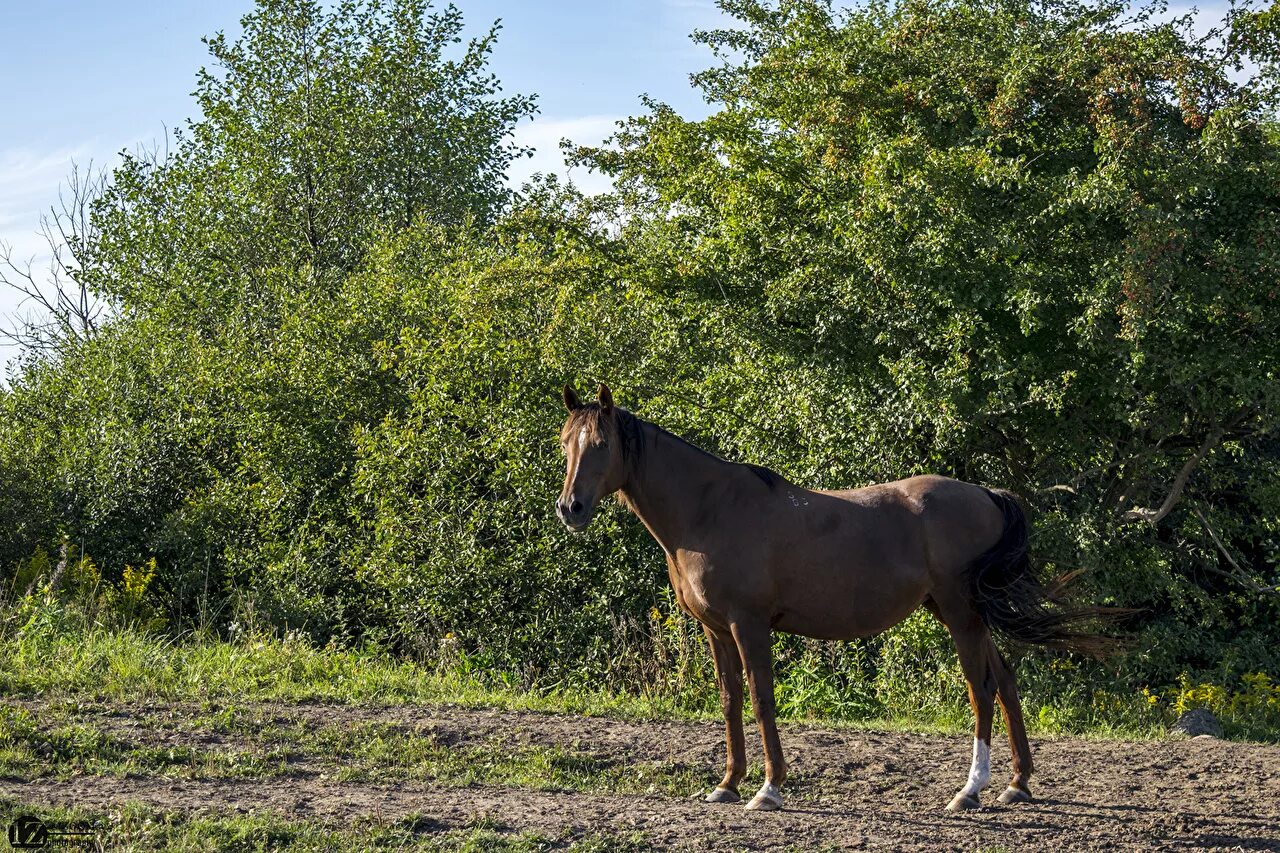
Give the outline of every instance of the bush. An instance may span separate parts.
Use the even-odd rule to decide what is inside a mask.
[[[239,43],[210,43],[223,72],[199,78],[203,112],[169,161],[127,160],[99,205],[82,276],[119,308],[97,335],[27,365],[0,399],[0,531],[0,554],[13,594],[64,539],[100,565],[104,585],[126,600],[151,565],[145,599],[173,630],[267,630],[441,660],[521,686],[589,683],[678,693],[691,707],[712,704],[697,628],[674,614],[657,546],[620,508],[606,509],[585,537],[565,535],[550,510],[564,470],[555,450],[560,384],[608,379],[623,405],[709,448],[818,487],[852,486],[930,471],[1017,490],[1033,506],[1035,561],[1046,575],[1082,570],[1081,595],[1134,608],[1132,652],[1106,665],[1035,656],[1021,661],[1029,702],[1046,727],[1152,723],[1137,690],[1279,672],[1280,454],[1277,450],[1276,200],[1280,194],[1273,17],[1235,9],[1215,42],[1113,3],[878,2],[838,15],[823,3],[732,1],[741,28],[699,36],[728,59],[696,80],[718,112],[690,122],[659,103],[625,123],[611,145],[575,157],[616,177],[617,193],[590,199],[546,179],[508,196],[498,182],[514,151],[504,137],[532,101],[501,97],[483,69],[493,34],[446,59],[461,18],[408,1],[326,11],[311,3],[264,0]],[[780,700],[788,711],[961,720],[966,711],[946,633],[921,615],[883,638],[841,647],[794,639],[779,640]],[[310,43],[344,59],[267,108],[251,106]],[[407,150],[429,160],[465,137],[464,156],[424,195]],[[373,104],[431,112],[415,137],[388,136]],[[1261,74],[1241,83],[1232,68],[1248,59]],[[331,98],[312,124],[306,97]]]

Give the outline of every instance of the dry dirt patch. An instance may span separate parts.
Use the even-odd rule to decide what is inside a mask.
[[[412,814],[425,815],[427,831],[464,828],[480,818],[515,831],[534,831],[554,836],[640,830],[657,846],[694,849],[773,849],[786,846],[924,850],[989,848],[1099,850],[1214,849],[1280,851],[1280,747],[1205,739],[1141,742],[1040,739],[1033,742],[1038,770],[1033,780],[1034,804],[1000,807],[988,792],[982,811],[954,816],[941,810],[965,777],[969,750],[968,738],[790,725],[782,732],[795,780],[787,784],[788,810],[774,814],[747,813],[739,806],[705,806],[691,789],[685,798],[491,786],[449,787],[429,782],[341,783],[305,768],[273,778],[194,780],[81,776],[65,780],[0,780],[0,792],[29,802],[108,806],[134,800],[173,810],[273,811],[290,818],[343,822],[363,814],[392,819]],[[236,704],[238,725],[346,726],[370,723],[431,732],[442,743],[462,746],[495,741],[573,749],[619,763],[654,761],[719,768],[724,756],[719,725],[713,723],[635,722],[554,714],[477,710],[445,706],[372,708],[333,705]],[[76,718],[138,743],[234,747],[239,735],[189,723],[199,713],[208,719],[209,709],[180,705],[103,705],[78,708]],[[1007,749],[995,745],[993,791],[997,791],[1007,775]],[[41,703],[23,702],[39,719]]]

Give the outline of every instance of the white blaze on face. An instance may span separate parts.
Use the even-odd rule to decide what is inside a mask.
[[[586,451],[588,432],[588,428],[585,426],[580,429],[578,437],[578,445],[579,453]]]
[[[990,778],[990,748],[988,743],[975,738],[974,743],[972,763],[967,782],[959,794],[968,796],[975,795],[986,787]]]

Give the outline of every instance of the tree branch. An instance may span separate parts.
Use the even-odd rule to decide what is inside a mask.
[[[1126,521],[1145,521],[1154,525],[1168,515],[1180,499],[1185,486],[1193,471],[1222,438],[1225,431],[1221,428],[1216,428],[1206,437],[1198,450],[1183,466],[1175,478],[1163,503],[1156,509],[1136,507],[1125,512],[1121,518]]]
[[[40,220],[40,233],[48,246],[49,264],[46,275],[38,276],[33,270],[33,258],[23,263],[14,257],[12,246],[0,244],[0,286],[10,288],[19,296],[19,307],[29,306],[34,310],[26,315],[8,318],[11,323],[0,325],[0,339],[17,345],[26,352],[55,353],[69,341],[89,339],[95,332],[107,306],[91,294],[82,272],[91,261],[89,253],[97,232],[92,213],[92,203],[102,195],[107,181],[105,169],[95,170],[91,161],[84,171],[73,161],[71,172],[63,186],[59,188],[58,201]]]
[[[1231,566],[1234,571],[1229,573],[1215,566],[1205,566],[1215,572],[1231,579],[1253,591],[1273,595],[1280,597],[1280,587],[1265,586],[1254,581],[1232,556],[1216,533],[1209,524],[1199,508],[1193,507],[1192,511],[1211,538],[1218,550]]]

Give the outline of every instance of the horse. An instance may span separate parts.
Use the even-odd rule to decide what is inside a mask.
[[[723,779],[705,799],[710,803],[740,803],[739,785],[747,772],[743,723],[743,670],[763,745],[765,782],[745,807],[754,810],[780,810],[787,768],[775,721],[771,637],[773,630],[827,640],[871,637],[896,625],[922,605],[947,628],[958,653],[976,723],[969,777],[946,807],[952,811],[980,808],[979,794],[989,785],[993,700],[1000,701],[1011,745],[1013,777],[997,800],[1004,805],[1029,802],[1033,764],[1013,670],[993,641],[992,630],[1011,641],[1099,653],[1110,639],[1076,630],[1072,625],[1105,609],[1061,605],[1056,589],[1039,583],[1027,559],[1027,519],[1012,493],[931,474],[850,490],[809,490],[766,468],[722,459],[615,405],[609,387],[600,384],[597,402],[584,404],[569,384],[562,391],[568,417],[559,435],[567,470],[555,513],[571,532],[587,529],[603,496],[614,494],[639,518],[665,553],[669,577],[679,607],[703,626],[717,675],[727,748]]]

